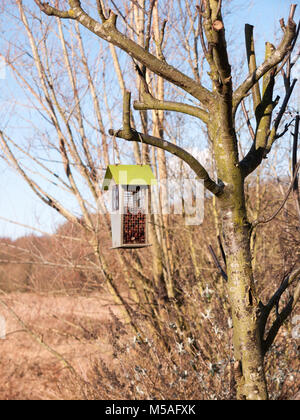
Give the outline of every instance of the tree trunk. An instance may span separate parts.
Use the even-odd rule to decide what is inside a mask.
[[[254,285],[250,246],[250,225],[247,218],[244,189],[244,179],[239,164],[239,160],[236,135],[229,110],[227,115],[224,111],[228,110],[226,99],[220,101],[219,106],[216,110],[218,117],[210,121],[209,128],[209,134],[213,142],[218,174],[225,184],[224,192],[218,199],[227,267],[228,283],[227,283],[229,299],[232,313],[233,327],[234,354],[236,363],[236,376],[238,391],[236,396],[240,399],[267,399],[267,391],[263,365],[263,359],[258,325],[259,311],[259,304]]]
[[[267,399],[267,394],[263,363],[263,359],[258,327],[259,303],[255,293],[251,263],[249,236],[249,228],[247,223],[239,223],[234,220],[232,211],[225,207],[222,211],[224,243],[227,260],[228,290],[232,313],[234,334],[234,354],[236,362],[236,367],[238,364],[237,379],[238,392],[237,395],[239,399]]]
[[[243,180],[236,177],[235,182],[220,201],[220,208],[225,252],[226,256],[228,281],[227,285],[233,321],[233,339],[237,386],[237,399],[264,400],[268,398],[264,373],[263,358],[258,327],[259,311],[259,303],[254,286],[250,247],[250,225],[247,220],[244,198]]]

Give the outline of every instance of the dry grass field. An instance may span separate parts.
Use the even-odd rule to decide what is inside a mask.
[[[31,293],[13,293],[1,298],[44,343],[48,345],[65,358],[84,379],[89,363],[97,353],[104,359],[111,358],[111,349],[105,339],[103,328],[104,324],[108,322],[109,310],[115,311],[113,304],[108,298],[94,294],[88,297],[44,296]],[[5,317],[7,330],[6,339],[0,341],[0,369],[1,373],[0,386],[0,400],[15,399],[39,399],[48,400],[72,397],[64,383],[66,374],[66,369],[61,361],[33,338],[15,318],[12,313],[1,307],[0,314]]]
[[[53,296],[39,295],[35,293],[20,293],[14,292],[0,298],[22,319],[26,327],[36,336],[30,335],[18,321],[12,312],[1,308],[0,314],[5,317],[7,325],[6,339],[0,341],[0,400],[44,400],[81,399],[83,395],[74,376],[65,365],[51,350],[57,352],[71,365],[84,381],[89,381],[94,374],[95,360],[100,359],[106,363],[112,371],[118,372],[120,368],[120,362],[113,354],[115,350],[111,344],[107,332],[110,325],[112,313],[119,314],[109,297],[105,298],[102,294],[94,293],[89,296]],[[286,339],[290,334],[285,328],[277,338],[274,348],[267,359],[267,364],[271,366],[271,370],[274,374],[269,380],[273,394],[282,399],[299,399],[300,379],[298,353],[296,342],[287,344]],[[92,382],[101,395],[101,379],[93,377]],[[209,380],[213,390],[215,384],[211,381],[218,381],[217,376],[213,376]],[[183,383],[182,386],[193,387],[197,390],[195,384]],[[36,337],[41,338],[42,344],[37,342]],[[119,398],[122,398],[122,391],[119,390]],[[144,362],[135,360],[133,362],[140,364]],[[281,357],[276,361],[279,353]],[[129,359],[128,366],[132,363]]]

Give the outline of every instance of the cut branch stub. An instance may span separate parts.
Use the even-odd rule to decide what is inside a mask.
[[[212,25],[212,26],[215,31],[219,31],[223,29],[224,27],[224,26],[223,22],[219,20],[215,20]]]

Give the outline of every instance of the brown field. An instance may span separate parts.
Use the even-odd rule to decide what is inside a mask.
[[[98,293],[94,293],[88,296],[49,296],[33,293],[19,293],[16,292],[0,297],[36,336],[30,335],[15,317],[13,313],[1,306],[0,315],[5,316],[7,329],[6,339],[0,341],[0,368],[1,372],[0,389],[0,400],[44,400],[77,399],[82,397],[76,388],[76,380],[70,382],[69,372],[64,363],[51,353],[51,348],[66,359],[85,382],[89,380],[88,376],[95,361],[99,358],[108,363],[110,369],[118,371],[118,362],[112,355],[113,349],[109,340],[106,327],[110,325],[111,312],[119,315],[117,310],[110,298]],[[277,389],[284,399],[299,399],[300,379],[299,362],[295,356],[279,349],[285,348],[286,331],[277,337],[275,350],[279,350],[282,358],[284,353],[293,374],[286,375],[282,384],[276,383],[272,380],[272,388]],[[36,341],[36,337],[42,338],[42,344]],[[278,359],[279,364],[274,370],[280,370],[281,363]]]
[[[37,336],[41,337],[44,343],[54,349],[66,359],[84,379],[89,362],[96,354],[105,360],[111,352],[103,331],[103,325],[108,322],[109,310],[115,311],[113,304],[108,298],[95,294],[88,297],[44,296],[31,293],[13,293],[1,298],[22,320]],[[61,361],[34,339],[14,317],[13,314],[1,307],[0,314],[5,317],[7,330],[6,339],[0,341],[0,369],[1,373],[0,386],[0,399],[38,399],[49,400],[73,397],[63,384],[66,369]]]

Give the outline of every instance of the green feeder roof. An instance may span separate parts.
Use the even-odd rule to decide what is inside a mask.
[[[112,178],[117,185],[156,185],[157,183],[156,179],[149,165],[109,165],[106,171],[103,183],[103,189],[108,190],[110,182]]]

